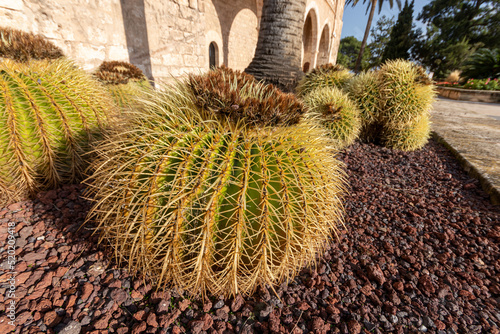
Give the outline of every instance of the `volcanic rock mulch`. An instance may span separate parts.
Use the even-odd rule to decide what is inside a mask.
[[[350,195],[346,199],[346,229],[320,259],[317,268],[304,269],[298,277],[289,283],[276,287],[278,298],[271,289],[261,289],[251,297],[230,299],[212,298],[208,301],[193,300],[180,291],[155,292],[147,282],[130,277],[126,269],[119,269],[110,259],[111,255],[103,246],[97,246],[90,225],[80,228],[90,204],[80,197],[83,191],[82,186],[68,186],[41,194],[37,200],[18,203],[0,210],[1,245],[5,245],[8,222],[15,222],[17,244],[16,287],[16,333],[276,333],[498,333],[500,324],[500,269],[499,252],[500,230],[500,207],[493,207],[475,179],[470,179],[446,150],[432,140],[421,152],[402,153],[371,145],[354,145],[340,158],[346,163],[351,185]],[[7,281],[11,274],[4,270],[0,292],[0,334],[13,330],[5,313]],[[0,259],[3,270],[7,266],[6,245]]]

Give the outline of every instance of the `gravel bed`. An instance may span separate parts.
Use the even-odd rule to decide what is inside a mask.
[[[191,299],[182,291],[171,290],[156,292],[146,280],[132,277],[110,260],[111,255],[105,247],[99,246],[90,226],[81,227],[90,204],[81,197],[84,188],[76,184],[40,194],[37,200],[16,203],[0,210],[0,260],[2,268],[0,279],[0,333],[6,333],[14,329],[16,333],[195,333],[438,333],[500,333],[500,261],[499,252],[500,230],[500,207],[491,205],[478,182],[467,175],[445,148],[432,140],[422,151],[403,153],[372,145],[355,144],[340,156],[347,166],[351,188],[346,200],[346,228],[319,260],[316,268],[306,268],[292,281],[272,289],[263,287],[251,297],[226,299],[215,296],[205,301]],[[11,275],[7,255],[8,222],[14,225],[16,242],[15,327],[11,326],[7,314],[10,301],[7,297]]]

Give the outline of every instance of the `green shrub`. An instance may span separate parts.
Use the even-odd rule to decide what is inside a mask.
[[[465,64],[462,74],[465,77],[469,79],[473,78],[475,79],[500,78],[500,49],[484,49],[480,49],[473,54]]]

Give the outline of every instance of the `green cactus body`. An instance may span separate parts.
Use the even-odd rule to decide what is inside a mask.
[[[307,121],[289,126],[250,126],[243,120],[235,122],[217,117],[207,118],[197,109],[195,96],[171,88],[156,94],[141,110],[127,112],[126,116],[130,121],[127,131],[120,130],[105,140],[99,150],[99,159],[94,164],[95,173],[90,188],[95,195],[96,204],[89,215],[100,223],[101,239],[111,243],[118,258],[127,261],[131,269],[147,273],[160,288],[170,285],[180,287],[194,295],[207,293],[229,295],[252,293],[259,284],[282,282],[297,273],[304,265],[314,263],[316,254],[321,251],[341,221],[342,213],[341,198],[345,183],[342,166],[332,155],[330,140],[324,136],[324,131]]]
[[[428,114],[424,114],[415,120],[411,124],[401,127],[384,129],[382,137],[385,146],[404,151],[413,151],[424,147],[430,136],[430,122]]]
[[[102,88],[80,69],[76,68],[74,64],[66,60],[46,61],[35,61],[21,64],[6,60],[0,63],[0,186],[7,189],[0,205],[19,200],[28,195],[32,196],[39,190],[57,186],[64,182],[73,182],[81,179],[86,164],[83,154],[89,150],[89,143],[95,135],[97,129],[106,122],[110,99],[107,95],[102,93]]]
[[[328,87],[335,87],[341,90],[349,79],[354,75],[351,73],[341,65],[337,65],[327,64],[314,69],[303,77],[299,82],[296,89],[298,96],[303,97],[307,95],[316,89]]]
[[[351,98],[356,102],[360,111],[361,127],[359,138],[365,142],[375,142],[380,135],[381,127],[380,121],[381,105],[380,79],[378,71],[371,71],[367,72],[362,72],[352,78],[346,85],[346,90]]]
[[[342,148],[352,144],[358,137],[361,127],[360,112],[355,103],[347,95],[337,88],[333,87],[325,87],[313,91],[304,98],[304,103],[312,109],[307,116],[318,120],[323,126],[327,128],[330,136],[335,140],[338,148]]]
[[[435,95],[435,89],[431,82],[423,70],[418,66],[408,61],[398,60],[388,61],[380,68],[382,100],[382,106],[381,119],[384,124],[392,128],[409,125],[417,119],[424,113],[428,113],[431,108]]]

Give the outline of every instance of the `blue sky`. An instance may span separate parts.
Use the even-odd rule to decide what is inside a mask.
[[[354,8],[350,5],[345,7],[343,18],[343,25],[341,37],[342,38],[349,36],[355,36],[360,42],[363,38],[369,13],[365,13],[368,5],[368,0],[367,0],[365,4],[360,0]],[[399,10],[396,1],[394,1],[394,5],[391,10],[389,6],[389,0],[385,0],[382,10],[378,15],[378,3],[377,5],[374,17],[372,23],[372,28],[374,27],[379,17],[384,15],[388,17],[394,16],[396,21]],[[415,19],[422,10],[423,6],[431,2],[431,0],[415,0],[414,9],[414,23],[416,23],[417,27],[422,27],[423,31],[425,32],[423,25]],[[403,7],[404,5],[404,0],[400,0]],[[368,41],[370,41],[369,37]]]

